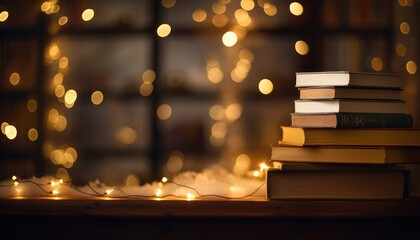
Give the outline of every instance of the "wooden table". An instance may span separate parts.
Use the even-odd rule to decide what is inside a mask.
[[[2,223],[2,234],[17,238],[26,238],[35,236],[59,239],[161,239],[165,238],[182,239],[258,239],[275,237],[280,239],[400,239],[417,234],[416,239],[420,239],[420,200],[386,201],[304,201],[300,200],[280,201],[268,201],[263,198],[251,198],[244,200],[224,200],[210,199],[189,201],[169,199],[162,200],[148,199],[115,199],[91,198],[87,199],[75,198],[28,198],[24,199],[0,199],[0,219]]]

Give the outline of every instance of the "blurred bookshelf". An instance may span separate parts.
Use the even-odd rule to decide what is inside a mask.
[[[317,1],[222,0],[208,1],[165,0],[159,1],[110,0],[70,1],[8,1],[0,2],[1,59],[0,120],[3,124],[0,139],[1,166],[0,175],[4,179],[14,174],[24,176],[49,174],[72,177],[74,181],[82,182],[96,178],[112,183],[122,183],[131,177],[141,181],[149,181],[188,170],[196,171],[214,163],[222,164],[241,175],[267,158],[270,144],[277,141],[279,125],[289,125],[290,113],[298,93],[294,87],[295,72],[304,71],[343,70],[400,73],[409,86],[404,94],[414,115],[418,110],[417,99],[418,75],[415,64],[418,60],[414,53],[418,48],[416,26],[419,3],[411,1],[398,1],[360,0],[338,1],[329,0]],[[404,22],[412,27],[408,34],[399,26]],[[14,138],[12,133],[16,128],[18,133]]]

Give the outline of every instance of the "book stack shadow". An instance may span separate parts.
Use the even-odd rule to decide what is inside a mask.
[[[267,172],[267,198],[273,200],[296,199],[340,199],[385,200],[407,199],[413,197],[418,186],[414,173],[420,169],[420,129],[414,129],[412,115],[405,112],[405,103],[402,98],[403,82],[398,75],[374,73],[358,73],[342,71],[330,72],[304,72],[296,73],[296,86],[300,93],[299,99],[295,101],[295,112],[291,114],[291,126],[280,126],[281,134],[278,142],[271,146],[270,168]]]

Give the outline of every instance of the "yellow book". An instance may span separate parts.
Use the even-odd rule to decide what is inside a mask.
[[[280,145],[303,146],[338,146],[342,145],[357,146],[420,146],[420,129],[334,129],[312,128],[304,128],[281,126],[281,136],[279,142]]]

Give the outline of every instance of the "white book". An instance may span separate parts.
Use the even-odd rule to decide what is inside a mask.
[[[296,72],[296,87],[308,87],[331,86],[346,86],[384,88],[392,88],[401,89],[403,86],[403,80],[399,75],[395,74],[373,73],[352,72],[348,71],[329,71],[325,72]]]
[[[354,113],[405,113],[405,101],[382,101],[360,100],[337,99],[335,100],[295,100],[295,113],[339,113],[343,112]]]

